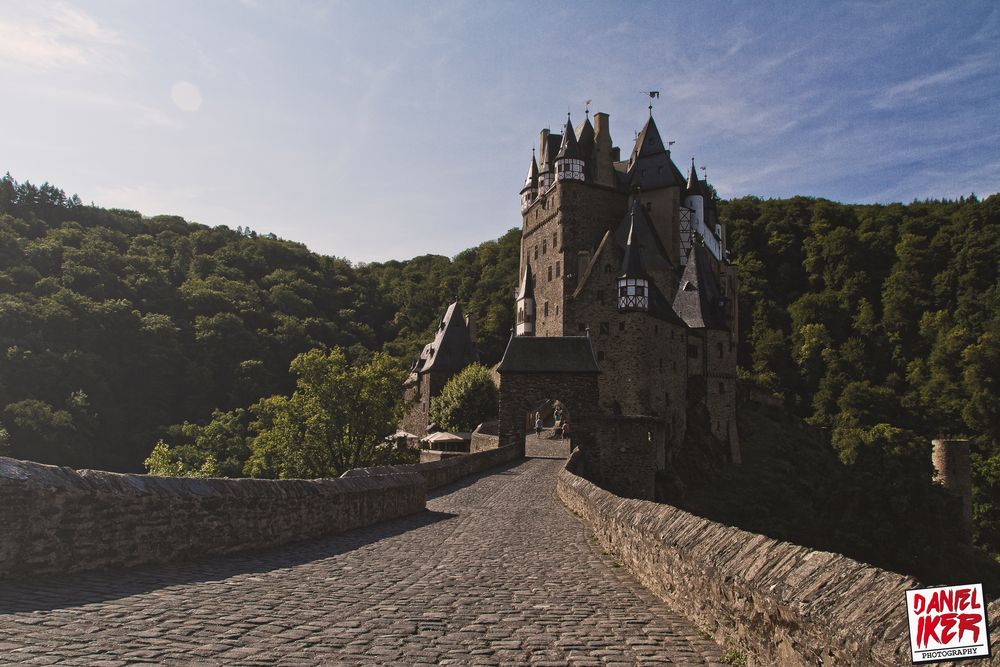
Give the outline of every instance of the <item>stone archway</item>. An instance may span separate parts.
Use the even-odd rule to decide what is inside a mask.
[[[588,337],[522,337],[511,337],[503,359],[496,370],[501,376],[499,410],[499,446],[518,446],[523,453],[528,426],[525,416],[547,400],[560,400],[573,416],[572,429],[573,445],[586,452],[599,414],[598,366]]]

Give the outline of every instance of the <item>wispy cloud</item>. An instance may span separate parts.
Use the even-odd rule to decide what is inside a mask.
[[[892,86],[874,100],[873,106],[878,109],[887,109],[924,99],[936,94],[936,89],[943,85],[952,85],[963,82],[983,73],[996,65],[988,58],[976,58],[966,60],[933,73],[915,77]]]
[[[101,25],[85,12],[65,3],[40,2],[32,5],[19,15],[8,6],[0,17],[0,67],[24,67],[42,69],[85,66],[106,58],[114,57],[116,49],[125,42],[116,32]]]

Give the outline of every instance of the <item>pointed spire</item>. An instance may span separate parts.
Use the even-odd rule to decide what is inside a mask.
[[[699,184],[695,164],[693,156],[691,159],[691,165],[687,182],[687,188],[689,192],[694,193],[699,190]]]
[[[562,143],[556,158],[557,160],[565,158],[580,159],[579,149],[576,134],[573,128],[568,113],[568,117],[562,139]]]
[[[533,147],[532,152],[532,157],[523,190],[533,188],[537,188],[538,184],[538,178],[539,170],[535,155],[535,151]]]
[[[524,273],[520,285],[519,290],[516,296],[516,300],[534,299],[533,290],[533,277],[530,264],[526,263]]]
[[[631,157],[631,162],[634,163],[637,158],[667,152],[660,134],[653,118],[650,116],[645,125],[637,137],[636,142]]]
[[[648,275],[643,267],[641,259],[641,251],[636,232],[637,216],[642,216],[641,205],[637,196],[633,201],[630,213],[630,223],[623,261],[619,278],[639,278],[648,279]]]

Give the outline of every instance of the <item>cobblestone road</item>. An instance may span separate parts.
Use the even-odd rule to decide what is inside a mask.
[[[26,583],[0,583],[0,664],[120,665],[141,663],[225,665],[385,664],[560,665],[651,664],[718,665],[720,649],[629,578],[592,542],[583,526],[554,496],[554,476],[563,461],[535,457],[453,485],[434,497],[425,513],[337,536],[272,551],[185,564],[41,579]],[[551,453],[561,453],[561,443],[543,444]]]

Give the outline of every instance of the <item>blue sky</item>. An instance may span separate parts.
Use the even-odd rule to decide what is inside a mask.
[[[994,2],[606,2],[331,2],[236,0],[5,2],[0,18],[0,168],[19,180],[48,181],[99,205],[137,209],[148,215],[171,212],[210,225],[246,226],[305,243],[315,251],[365,262],[433,253],[451,255],[519,225],[518,195],[539,129],[582,119],[585,99],[593,99],[592,110],[610,112],[612,136],[626,154],[647,113],[644,89],[662,91],[653,113],[682,170],[693,154],[723,197],[812,195],[853,202],[885,202],[1000,191],[1000,5]]]

